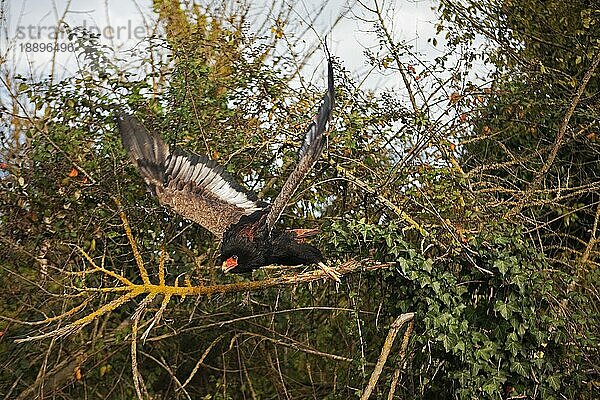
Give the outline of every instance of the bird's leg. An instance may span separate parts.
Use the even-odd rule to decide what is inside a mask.
[[[325,272],[329,277],[337,283],[341,283],[341,274],[339,273],[334,269],[328,266],[322,262],[318,262],[317,264],[321,270]]]

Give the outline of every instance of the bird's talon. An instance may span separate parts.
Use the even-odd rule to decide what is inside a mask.
[[[340,279],[342,275],[333,268],[328,266],[322,262],[320,262],[316,265],[318,265],[320,269],[326,273],[331,279],[337,283],[341,283],[341,279]]]

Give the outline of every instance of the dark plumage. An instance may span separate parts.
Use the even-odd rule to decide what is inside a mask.
[[[320,262],[323,258],[318,249],[304,242],[305,238],[316,234],[318,230],[278,230],[275,225],[297,188],[320,157],[325,141],[324,135],[334,104],[333,68],[329,60],[328,65],[328,88],[314,120],[308,128],[299,151],[298,164],[286,181],[280,192],[271,205],[259,201],[254,193],[239,185],[213,161],[203,156],[190,156],[178,151],[172,152],[157,134],[148,130],[133,116],[123,113],[119,114],[118,125],[124,147],[150,188],[162,204],[169,205],[179,214],[201,225],[222,240],[220,260],[223,271],[236,273],[249,271],[271,264],[296,265]]]

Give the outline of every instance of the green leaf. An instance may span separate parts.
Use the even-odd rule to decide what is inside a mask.
[[[511,364],[511,370],[517,373],[522,376],[527,377],[528,377],[528,374],[526,369],[523,363],[516,361]]]
[[[546,379],[548,379],[548,383],[554,390],[558,390],[560,387],[560,380],[558,376],[556,375],[551,375]]]
[[[498,260],[494,262],[494,268],[497,268],[502,275],[504,276],[508,270],[509,266],[504,260]]]

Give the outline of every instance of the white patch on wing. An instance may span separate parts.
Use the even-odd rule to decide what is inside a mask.
[[[211,168],[200,160],[196,164],[192,164],[189,158],[181,155],[177,156],[171,156],[168,161],[166,173],[170,180],[178,181],[184,183],[192,182],[197,186],[209,191],[222,200],[239,208],[243,209],[244,214],[249,215],[258,210],[262,209],[253,201],[248,198],[246,194],[237,190],[216,171]]]

